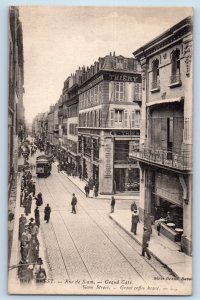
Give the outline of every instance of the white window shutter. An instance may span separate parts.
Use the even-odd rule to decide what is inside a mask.
[[[128,126],[128,111],[125,110],[124,113],[124,127],[127,128]]]
[[[131,127],[134,128],[135,124],[135,111],[132,111],[132,118],[131,123]]]
[[[110,126],[113,127],[114,127],[114,110],[110,110]]]

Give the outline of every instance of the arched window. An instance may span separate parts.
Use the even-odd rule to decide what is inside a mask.
[[[171,67],[172,65],[171,74],[171,83],[175,83],[180,82],[180,51],[181,50],[177,49],[176,50],[172,52],[171,57]]]
[[[152,64],[152,89],[159,89],[160,84],[159,79],[159,60],[157,59],[155,59]]]

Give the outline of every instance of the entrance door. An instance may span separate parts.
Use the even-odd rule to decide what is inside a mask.
[[[116,189],[116,192],[123,192],[125,189],[125,169],[115,169],[114,172],[114,177],[115,183],[114,185]]]

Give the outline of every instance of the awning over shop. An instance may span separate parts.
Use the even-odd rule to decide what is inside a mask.
[[[184,100],[184,97],[178,97],[174,98],[162,99],[161,100],[153,101],[146,104],[147,107],[151,107],[153,106],[165,104],[170,103],[180,102],[180,101]]]

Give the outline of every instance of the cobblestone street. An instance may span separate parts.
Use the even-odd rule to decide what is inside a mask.
[[[147,284],[152,281],[155,277],[161,277],[172,276],[155,258],[150,261],[140,256],[141,252],[141,247],[129,236],[112,221],[108,216],[110,212],[110,201],[88,198],[69,180],[65,174],[57,172],[57,168],[53,165],[52,175],[45,179],[41,178],[37,179],[37,190],[42,192],[44,199],[44,206],[48,203],[52,209],[50,223],[41,222],[41,227],[47,261],[49,268],[50,280],[62,282],[66,280],[81,280],[99,282],[104,282],[106,278],[111,281],[122,280]],[[119,200],[116,205],[116,210],[121,209],[130,209],[131,200]],[[76,215],[71,213],[71,199],[74,191],[78,200],[77,211]]]

